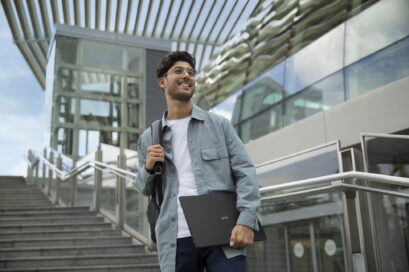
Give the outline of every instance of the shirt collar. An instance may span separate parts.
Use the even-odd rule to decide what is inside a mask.
[[[196,120],[204,121],[204,110],[195,105],[193,105],[192,113],[191,115],[192,119],[198,119]],[[166,111],[165,111],[162,116],[162,130],[167,126],[166,117],[168,112]]]

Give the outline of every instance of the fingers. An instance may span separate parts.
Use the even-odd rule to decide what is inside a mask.
[[[232,230],[232,234],[230,240],[230,246],[234,248],[243,248],[247,246],[252,244],[254,239],[254,234],[253,230],[245,226],[240,225],[236,225]]]
[[[151,145],[153,146],[149,146],[147,150],[147,154],[145,166],[148,171],[152,170],[155,163],[155,162],[160,161],[164,162],[164,150],[162,146],[160,145]]]

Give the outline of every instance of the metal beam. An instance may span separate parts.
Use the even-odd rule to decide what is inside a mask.
[[[90,13],[90,1],[85,1],[85,25],[88,29],[89,28],[91,27],[90,16],[91,18]]]
[[[160,1],[160,3],[157,14],[156,13],[156,18],[155,20],[153,29],[150,36],[153,37],[154,37],[157,26],[158,21],[161,13],[162,7],[164,1]],[[171,3],[173,2],[172,0]]]
[[[202,0],[202,3],[196,16],[195,22],[193,23],[190,33],[188,35],[187,40],[190,40],[191,38],[198,21],[200,17],[203,10],[203,9],[205,2],[206,1]],[[188,45],[186,42],[186,52],[188,49]]]
[[[138,3],[138,7],[137,14],[135,20],[134,29],[133,34],[136,35],[137,33],[138,26],[139,24],[140,16],[143,5],[144,0],[139,0]]]
[[[212,14],[214,8],[216,3],[216,1],[214,0],[210,9],[202,26],[196,39],[196,40],[200,40],[201,35],[205,27],[206,26],[211,14]],[[198,44],[199,43],[195,42],[193,53],[193,55],[196,55],[196,52]],[[204,50],[203,48],[199,63],[201,63],[203,59],[204,55]],[[198,66],[198,70],[200,67],[201,66]]]
[[[35,4],[33,1],[27,1],[27,7],[30,17],[32,26],[34,31],[34,36],[36,40],[42,36],[41,32]],[[38,43],[39,46],[43,57],[46,59],[47,55],[48,45],[41,42]]]
[[[128,4],[127,8],[126,19],[124,29],[124,31],[122,32],[127,33],[129,25],[130,14],[133,1],[134,0],[128,0]]]
[[[56,1],[50,1],[51,5],[52,13],[53,17],[53,21],[54,25],[61,22],[58,10],[58,2]]]
[[[121,9],[122,5],[122,0],[117,0],[117,6],[115,22],[115,32],[118,33],[119,33],[119,29]]]
[[[42,19],[43,27],[45,34],[45,35],[48,39],[51,35],[51,30],[50,25],[49,16],[47,8],[47,0],[40,0],[39,5]]]
[[[173,37],[173,34],[177,24],[178,20],[178,19],[180,16],[181,10],[183,9],[184,3],[185,0],[182,0],[182,1],[178,9],[178,12],[176,16],[175,15],[175,20],[170,34],[169,37],[169,38]]]
[[[111,4],[111,0],[106,0],[106,15],[105,19],[106,17],[105,24],[105,31],[109,31],[110,21],[111,15],[110,17],[112,2]]]
[[[79,0],[73,0],[74,2],[74,21],[75,25],[80,26],[81,22],[80,21],[80,11],[79,7],[80,5]]]
[[[70,19],[69,4],[69,0],[65,0],[61,2],[63,3],[62,4],[64,19],[65,24],[70,24]]]
[[[159,38],[162,38],[165,30],[168,23],[168,22],[170,15],[171,12],[173,8],[173,5],[175,1],[173,0],[174,1],[170,1],[170,5],[168,9],[167,8],[167,13],[166,18],[164,24],[162,28],[161,34],[160,34]]]
[[[95,13],[96,11],[95,18],[95,29],[97,29],[98,30],[100,26],[100,0],[95,0]]]
[[[143,29],[142,36],[145,36],[146,34],[147,27],[149,23],[149,21],[151,14],[153,0],[150,0],[149,3],[147,16],[146,16],[144,25]]]
[[[191,4],[190,4],[188,12],[187,11],[188,16],[185,16],[185,19],[182,25],[182,29],[179,34],[178,39],[181,39],[183,35],[184,30],[186,26],[186,24],[191,15],[192,12],[191,12],[194,5],[196,1],[194,0],[192,0]],[[177,43],[177,49],[178,51],[180,47],[180,43]]]

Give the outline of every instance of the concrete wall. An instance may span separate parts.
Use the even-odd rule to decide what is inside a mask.
[[[255,164],[257,164],[296,152],[337,139],[341,140],[341,145],[343,148],[360,142],[360,132],[387,133],[392,133],[409,128],[409,76],[400,80],[391,83],[380,88],[343,103],[335,106],[326,111],[321,112],[279,130],[271,133],[247,144],[246,147]]]

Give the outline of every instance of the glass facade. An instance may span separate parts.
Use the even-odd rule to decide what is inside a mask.
[[[143,119],[143,90],[145,85],[142,70],[144,63],[144,49],[105,42],[74,38],[57,35],[54,42],[47,68],[47,109],[50,127],[51,147],[74,158],[78,158],[88,153],[101,143],[105,143],[123,148],[136,149],[137,140],[144,127]]]
[[[354,11],[355,16],[338,25],[294,54],[280,62],[235,92],[229,97],[212,108],[213,112],[221,114],[231,120],[244,143],[248,142],[336,105],[409,75],[409,2],[404,0],[384,0],[376,3],[362,12]]]

